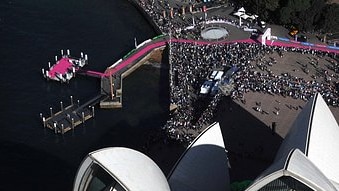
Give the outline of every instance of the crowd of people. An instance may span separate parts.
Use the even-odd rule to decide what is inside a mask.
[[[333,53],[323,52],[310,49],[303,49],[286,47],[268,46],[262,45],[258,43],[240,43],[199,45],[195,43],[182,43],[174,42],[170,44],[171,54],[169,55],[171,67],[170,95],[171,103],[178,107],[163,127],[169,137],[182,142],[191,142],[197,134],[208,125],[211,124],[214,119],[218,104],[224,95],[219,91],[216,95],[200,96],[199,91],[200,87],[214,69],[224,69],[236,66],[240,69],[233,75],[234,87],[230,95],[232,99],[238,99],[245,103],[244,94],[249,91],[255,91],[292,97],[296,99],[308,100],[317,92],[321,93],[327,104],[339,107],[338,78],[339,66],[338,62],[333,59],[337,56]],[[295,52],[303,55],[307,54],[317,58],[327,57],[332,59],[327,65],[327,69],[318,67],[313,80],[308,80],[287,73],[281,74],[275,74],[269,69],[276,64],[275,60],[268,61],[263,58],[269,54],[276,53],[282,57],[287,53],[285,52]],[[163,10],[159,10],[153,1],[147,1],[143,0],[140,4],[156,23],[163,33],[170,34],[174,38],[188,38],[186,31],[187,24],[180,22],[173,22],[162,14]],[[202,27],[198,25],[193,31],[196,31],[188,37],[195,39],[199,37]],[[305,73],[309,72],[308,67],[317,67],[316,62],[304,65],[303,69]],[[233,21],[226,20],[228,23]],[[220,20],[224,18],[216,18]]]
[[[139,4],[151,18],[163,34],[167,34],[176,38],[181,38],[185,39],[187,38],[196,40],[201,39],[201,31],[207,26],[209,26],[210,22],[216,21],[220,23],[229,24],[234,26],[238,26],[238,20],[234,19],[225,18],[221,16],[211,16],[207,19],[202,15],[203,11],[201,6],[193,8],[192,11],[199,14],[187,14],[183,15],[181,7],[178,5],[171,7],[168,1],[160,2],[152,0],[139,0],[138,2]],[[190,5],[199,4],[197,1],[190,1]]]
[[[314,64],[313,68],[317,66],[316,73],[312,75],[316,78],[312,80],[307,80],[300,77],[291,75],[290,73],[275,74],[266,66],[273,64],[266,61],[265,66],[259,58],[257,65],[246,65],[235,75],[236,89],[232,94],[233,98],[242,98],[244,93],[250,91],[256,91],[285,96],[289,96],[296,99],[301,99],[305,101],[309,100],[312,96],[318,92],[321,93],[328,105],[339,106],[338,90],[335,84],[338,78],[338,74],[334,68],[329,72],[325,69]],[[271,46],[269,48],[273,51],[279,52],[282,56],[286,52],[298,52],[302,54],[309,54],[318,57],[329,56],[334,58],[334,54],[311,50],[290,48],[278,47]],[[311,61],[308,65],[306,63],[304,67],[311,67]],[[260,68],[261,71],[257,70],[256,67]],[[330,62],[328,68],[331,69]]]
[[[338,64],[332,60],[327,65],[329,71],[319,67],[316,74],[319,78],[311,80],[307,80],[300,77],[291,75],[288,72],[280,74],[274,74],[269,68],[274,66],[277,61],[274,59],[268,61],[263,58],[275,53],[282,56],[289,52],[294,52],[300,54],[309,55],[320,58],[324,57],[333,58],[336,54],[312,50],[269,46],[253,43],[212,44],[204,46],[190,43],[172,43],[171,47],[172,53],[170,56],[174,78],[171,84],[171,103],[177,105],[177,110],[171,117],[163,128],[167,131],[169,136],[173,138],[184,142],[191,141],[195,135],[189,132],[198,132],[208,125],[213,122],[218,104],[224,95],[220,92],[213,96],[203,96],[199,95],[199,88],[213,70],[217,68],[221,68],[225,69],[235,65],[240,69],[233,75],[234,83],[234,88],[231,94],[231,98],[243,101],[244,94],[249,91],[255,91],[283,96],[289,96],[296,99],[309,100],[316,93],[321,93],[327,104],[337,107],[339,106],[339,100],[338,87],[336,87],[336,82],[338,78],[338,74],[335,68]],[[329,76],[334,76],[334,80],[326,80]],[[310,62],[308,67],[313,67]]]

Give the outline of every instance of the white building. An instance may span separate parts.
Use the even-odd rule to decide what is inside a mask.
[[[333,115],[320,94],[316,94],[306,105],[295,121],[280,148],[272,165],[257,178],[245,191],[273,191],[277,190],[282,191],[296,190],[305,191],[311,190],[324,191],[334,191],[339,190],[339,127]]]
[[[92,152],[85,159],[78,170],[74,184],[73,191],[81,191],[85,190],[98,191],[171,191],[194,191],[204,191],[208,190],[219,191],[230,191],[229,185],[228,160],[219,124],[214,123],[198,136],[187,149],[178,161],[171,172],[167,180],[158,166],[147,156],[137,151],[131,149],[118,147],[111,148],[107,148]]]
[[[92,190],[119,191],[204,191],[208,190],[215,191],[230,191],[229,172],[229,163],[219,123],[214,123],[199,135],[187,149],[175,165],[167,178],[156,164],[144,154],[134,150],[120,147],[103,149],[90,153],[82,163],[77,174],[74,185],[74,191]],[[298,116],[281,146],[272,165],[266,169],[245,191],[339,191],[339,127],[333,115],[320,94],[316,94],[306,105]]]

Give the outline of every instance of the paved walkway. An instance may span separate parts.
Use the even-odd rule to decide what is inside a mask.
[[[199,41],[187,39],[173,39],[169,40],[168,38],[160,41],[157,41],[149,43],[136,50],[132,55],[123,60],[115,66],[113,67],[108,67],[108,68],[105,72],[105,76],[110,76],[115,74],[129,65],[139,59],[147,53],[151,51],[156,48],[166,45],[166,43],[174,42],[181,43],[187,43],[201,45],[216,44],[239,43],[260,43],[260,41],[256,41],[250,38],[235,40],[210,41]],[[333,52],[339,54],[339,50],[331,49],[329,49],[321,45],[317,46],[305,46],[299,43],[289,43],[275,40],[269,41],[270,40],[266,41],[266,45],[273,46],[291,47],[298,48],[311,49],[323,51],[328,52]]]

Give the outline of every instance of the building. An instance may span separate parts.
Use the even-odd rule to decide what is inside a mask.
[[[204,191],[208,190],[219,191],[229,191],[230,182],[229,181],[227,152],[225,149],[224,143],[219,124],[215,122],[199,135],[186,150],[175,165],[167,179],[158,166],[147,156],[137,151],[131,149],[119,147],[106,148],[90,153],[81,164],[76,176],[73,190],[78,191],[89,190],[94,191],[98,190],[117,191],[179,191],[185,190]]]
[[[133,191],[153,190],[160,191],[230,191],[229,167],[230,167],[219,123],[214,123],[204,130],[192,143],[186,150],[174,166],[167,178],[160,169],[149,157],[135,150],[120,147],[103,149],[90,153],[81,164],[74,183],[74,191],[90,190]],[[250,184],[246,191],[339,191],[339,185],[339,132],[339,127],[333,115],[320,94],[317,94],[307,103],[295,121],[278,151],[274,161],[269,167]]]
[[[276,190],[283,191],[297,190],[304,191],[312,190],[323,191],[334,191],[339,190],[339,153],[337,152],[339,148],[339,127],[333,115],[320,94],[317,94],[307,103],[295,121],[285,139],[280,147],[278,152],[272,165],[257,178],[245,191],[264,191],[268,190],[272,191]]]

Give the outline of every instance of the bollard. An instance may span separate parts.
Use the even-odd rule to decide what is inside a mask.
[[[61,100],[60,103],[61,111],[65,110],[64,109],[63,106],[63,102]]]
[[[71,105],[73,105],[73,96],[71,94],[70,98],[71,102]]]
[[[53,115],[52,106],[51,108],[50,106],[50,112],[51,118]]]
[[[71,50],[67,49],[67,55],[70,56],[70,51]]]
[[[55,61],[57,62],[58,61],[58,57],[56,55],[55,57]]]
[[[75,67],[72,67],[72,72],[74,78],[75,76]]]
[[[61,54],[63,57],[64,53],[63,50],[61,48]]]

